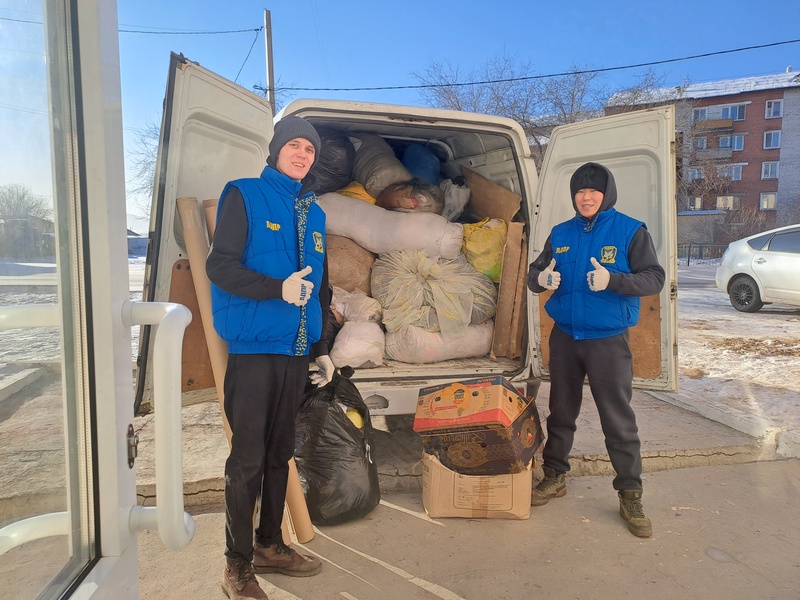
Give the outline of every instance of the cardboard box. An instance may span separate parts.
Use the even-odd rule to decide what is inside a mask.
[[[535,403],[522,396],[512,384],[501,376],[496,376],[428,387],[420,389],[413,429],[421,435],[425,452],[434,456],[447,468],[464,475],[491,475],[521,473],[541,445],[544,437]]]
[[[496,475],[474,476],[460,474],[446,468],[433,455],[423,454],[423,471],[422,482],[423,504],[428,517],[492,518],[529,519],[532,482],[532,462],[521,473]]]

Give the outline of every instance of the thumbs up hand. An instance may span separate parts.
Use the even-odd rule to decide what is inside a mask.
[[[591,257],[590,262],[595,268],[595,269],[587,273],[587,279],[589,287],[592,291],[601,291],[606,289],[609,283],[610,277],[609,271],[604,267],[593,257]]]
[[[549,290],[554,290],[559,287],[561,279],[561,274],[555,270],[556,260],[553,258],[547,268],[539,273],[537,280],[539,285]]]
[[[308,301],[315,284],[303,278],[312,272],[312,267],[308,266],[300,271],[294,273],[284,280],[282,287],[282,298],[287,302],[299,306],[304,306]]]

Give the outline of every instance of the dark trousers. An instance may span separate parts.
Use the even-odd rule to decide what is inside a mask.
[[[232,433],[231,450],[225,465],[226,543],[226,556],[231,559],[242,557],[252,560],[254,535],[253,517],[257,499],[261,498],[258,526],[255,531],[255,541],[264,546],[282,540],[281,529],[288,476],[288,462],[294,453],[295,419],[303,398],[303,393],[308,373],[309,356],[257,355],[229,354],[224,386],[224,408]]]
[[[559,472],[569,471],[569,455],[573,445],[576,423],[581,408],[584,379],[588,376],[589,386],[598,411],[608,453],[616,474],[613,485],[616,490],[631,489],[642,489],[640,441],[634,412],[630,404],[632,396],[632,357],[628,342],[628,332],[613,337],[577,341],[554,325],[550,340],[550,383],[549,415],[546,422],[548,436],[543,453],[543,465]]]

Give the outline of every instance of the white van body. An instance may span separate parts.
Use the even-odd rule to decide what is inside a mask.
[[[555,129],[552,134],[539,176],[525,135],[519,123],[503,117],[419,107],[331,100],[296,100],[287,105],[274,120],[291,115],[302,116],[314,125],[347,133],[366,132],[380,135],[390,143],[412,141],[436,144],[448,157],[443,174],[463,166],[522,197],[519,219],[524,220],[529,264],[541,250],[552,226],[574,216],[568,180],[576,168],[587,161],[601,162],[613,171],[619,192],[616,208],[646,223],[667,276],[666,283],[655,303],[654,328],[647,334],[646,359],[650,366],[646,375],[634,377],[634,387],[670,391],[677,389],[677,347],[674,119],[672,106],[600,118]],[[258,177],[266,162],[274,122],[268,101],[178,55],[173,55],[167,88],[153,202],[144,291],[146,301],[170,301],[170,274],[176,261],[187,258],[176,208],[176,198],[193,197],[202,200],[217,198],[227,181],[242,177]],[[420,388],[446,382],[502,374],[525,392],[527,384],[547,377],[546,346],[543,355],[541,324],[544,314],[538,295],[527,291],[527,351],[518,359],[484,357],[415,365],[390,360],[381,367],[357,370],[353,378],[374,415],[413,414]],[[152,337],[145,327],[141,335],[136,405],[149,403]],[[633,346],[635,366],[637,362],[637,347]]]

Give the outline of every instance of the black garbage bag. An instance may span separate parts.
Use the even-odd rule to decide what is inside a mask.
[[[312,191],[319,195],[344,188],[352,182],[352,173],[355,156],[355,148],[349,137],[343,133],[321,129],[319,131],[321,146],[319,154],[303,181],[301,194]]]
[[[311,520],[314,524],[331,525],[342,523],[365,516],[380,502],[380,493],[377,468],[373,455],[373,437],[369,411],[355,385],[345,376],[337,372],[329,385],[319,388],[310,383],[306,386],[305,399],[296,419],[295,458]],[[345,413],[346,408],[354,408],[361,416],[364,425],[358,428]],[[352,369],[345,367],[343,371],[352,373]]]

